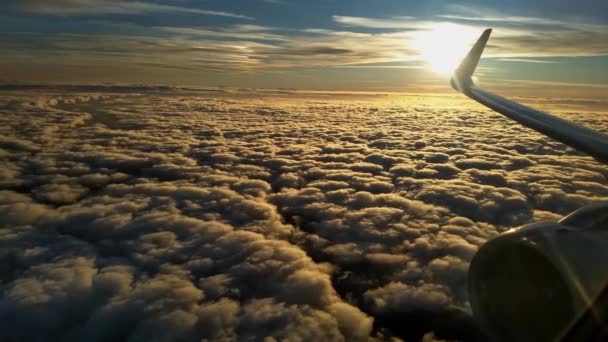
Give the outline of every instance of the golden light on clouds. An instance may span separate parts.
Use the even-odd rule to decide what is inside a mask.
[[[470,27],[448,23],[442,23],[437,25],[432,29],[417,32],[413,40],[408,44],[413,48],[419,51],[421,57],[430,68],[437,73],[447,75],[451,74],[468,51],[471,45],[479,34],[478,30]]]

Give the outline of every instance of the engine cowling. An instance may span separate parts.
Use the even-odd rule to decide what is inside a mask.
[[[580,209],[558,222],[537,223],[511,230],[491,240],[482,246],[471,262],[468,277],[469,298],[474,316],[489,337],[498,341],[551,341],[567,339],[578,340],[602,340],[608,337],[606,330],[608,323],[608,201]]]

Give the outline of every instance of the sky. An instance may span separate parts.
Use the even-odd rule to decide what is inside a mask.
[[[608,88],[608,2],[597,0],[570,1],[562,0],[469,1],[337,0],[157,0],[124,1],[112,0],[11,0],[0,3],[0,83],[101,84],[159,84],[179,86],[435,92],[448,90],[449,70],[485,27],[495,28],[478,72],[479,83],[515,94],[601,97]]]

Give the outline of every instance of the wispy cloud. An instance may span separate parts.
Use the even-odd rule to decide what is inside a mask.
[[[273,4],[281,4],[281,5],[286,3],[285,1],[281,0],[262,0],[262,2]]]
[[[515,58],[521,61],[528,58],[541,57],[554,57],[597,56],[608,55],[608,47],[605,43],[608,39],[608,25],[585,22],[581,19],[573,19],[566,21],[556,19],[505,15],[500,17],[491,12],[485,12],[477,10],[473,12],[480,15],[475,17],[456,14],[448,14],[427,18],[396,17],[382,18],[334,16],[333,20],[339,24],[354,28],[396,30],[400,32],[406,37],[415,37],[418,31],[430,30],[442,23],[449,23],[480,32],[491,24],[495,29],[492,40],[484,57],[494,57]]]
[[[446,23],[474,32],[482,31],[490,22],[495,31],[485,56],[509,63],[557,63],[542,58],[608,55],[608,26],[573,20],[559,25],[558,19],[514,16],[505,15],[501,18],[489,12],[474,18],[455,12],[432,17],[363,17],[338,15],[328,18],[334,22],[333,27],[313,27],[301,29],[260,24],[208,26],[140,26],[133,23],[123,24],[96,22],[99,26],[108,25],[95,32],[120,32],[120,34],[78,33],[47,33],[15,34],[0,42],[0,47],[5,53],[0,58],[6,65],[30,63],[69,67],[76,66],[114,70],[115,66],[148,68],[153,71],[157,69],[174,69],[200,71],[228,71],[233,75],[255,72],[287,72],[299,68],[367,69],[417,69],[408,62],[422,62],[424,58],[415,43],[426,32]],[[245,15],[138,1],[119,3],[115,0],[26,0],[21,3],[22,8],[33,13],[63,16],[105,14],[131,14],[168,11],[214,15],[246,19]]]
[[[380,29],[400,29],[411,30],[429,27],[429,22],[421,21],[411,17],[376,18],[364,17],[345,16],[335,15],[332,19],[337,23],[347,26]]]
[[[272,41],[284,41],[289,39],[289,37],[271,32],[272,28],[262,26],[250,25],[241,25],[223,29],[215,29],[182,27],[161,27],[160,29],[167,32],[177,34],[196,37],[212,37],[236,39]]]
[[[164,13],[168,12],[179,13],[184,13],[228,17],[242,19],[253,19],[245,15],[227,12],[185,7],[138,1],[98,0],[22,0],[19,4],[20,8],[29,13],[60,16],[84,16],[108,14],[142,14],[159,12]]]
[[[521,16],[502,16],[495,14],[491,14],[475,11],[479,15],[475,16],[471,16],[451,14],[438,15],[437,17],[452,20],[458,20],[474,22],[495,23],[525,24],[534,25],[557,25],[562,26],[565,22],[561,20],[545,18]]]
[[[421,65],[337,65],[332,67],[341,68],[345,68],[366,69],[420,69],[425,68]]]
[[[56,59],[57,64],[73,63],[75,59],[65,59],[67,55],[78,54],[80,63],[90,58],[92,64],[98,63],[100,55],[106,59],[104,64],[143,63],[148,66],[177,65],[181,68],[192,67],[201,69],[247,71],[303,67],[307,68],[395,62],[414,60],[416,52],[404,45],[405,33],[360,33],[322,29],[288,30],[256,25],[238,25],[221,28],[159,27],[142,27],[132,24],[117,24],[125,34],[23,34],[14,39],[0,44],[7,51],[12,51],[4,59],[20,56],[19,60]]]
[[[573,87],[592,88],[603,89],[608,91],[608,84],[592,83],[569,82],[549,81],[536,80],[512,79],[494,79],[493,81],[503,86],[521,87],[532,86],[564,87],[568,88]]]
[[[561,62],[546,60],[534,59],[514,58],[500,58],[496,60],[507,62],[516,62],[529,63],[548,64],[556,64]]]

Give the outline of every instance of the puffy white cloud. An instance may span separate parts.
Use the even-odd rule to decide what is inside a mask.
[[[173,90],[146,90],[104,89],[72,88],[63,91],[2,94],[11,105],[0,108],[0,312],[2,340],[193,340],[278,339],[364,340],[397,336],[409,339],[466,339],[478,334],[469,312],[466,285],[467,265],[480,245],[504,229],[536,219],[556,219],[579,206],[608,196],[605,170],[594,161],[493,114],[453,103],[430,107],[424,105],[430,98],[356,98],[348,102],[322,94],[233,93]],[[588,119],[589,114],[567,114],[606,130],[606,122]],[[273,98],[269,101],[250,100],[253,96]]]

